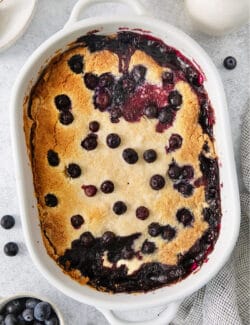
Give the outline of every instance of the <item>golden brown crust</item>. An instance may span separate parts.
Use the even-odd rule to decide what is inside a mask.
[[[198,157],[206,140],[209,144],[211,157],[216,157],[213,144],[197,123],[199,111],[198,98],[187,82],[181,81],[174,86],[182,94],[183,104],[172,127],[162,133],[155,133],[156,121],[143,117],[139,123],[129,123],[122,119],[116,125],[110,122],[108,113],[94,109],[92,101],[92,92],[85,87],[81,74],[73,74],[66,61],[74,54],[84,55],[85,71],[100,74],[108,71],[119,77],[118,56],[108,51],[90,53],[87,48],[76,48],[63,53],[47,67],[42,77],[38,82],[32,94],[31,117],[27,114],[27,102],[24,107],[24,127],[29,154],[33,149],[32,164],[35,190],[38,201],[38,207],[44,243],[49,255],[56,260],[60,256],[71,246],[71,242],[85,231],[91,231],[94,236],[101,236],[107,229],[122,237],[140,231],[142,235],[135,243],[135,249],[140,247],[143,241],[148,237],[147,228],[150,223],[157,222],[174,226],[177,230],[177,237],[170,242],[164,241],[159,237],[149,239],[156,243],[157,249],[154,254],[144,256],[139,262],[134,260],[124,261],[130,271],[139,267],[142,263],[155,261],[172,265],[177,264],[177,254],[187,252],[209,226],[203,219],[202,211],[207,205],[205,201],[204,186],[195,189],[194,194],[187,199],[174,190],[172,181],[167,177],[165,187],[160,191],[151,190],[148,179],[154,174],[166,175],[168,167],[173,158],[181,165],[188,164],[194,166],[196,180],[201,176]],[[140,51],[135,51],[130,62],[130,71],[135,64],[143,64],[147,69],[147,81],[154,84],[160,84],[163,69],[152,58]],[[62,93],[70,96],[74,118],[73,124],[65,126],[59,123],[57,110],[54,103],[55,96]],[[91,120],[97,120],[100,124],[97,149],[89,152],[82,149],[80,143],[89,132],[88,125]],[[115,190],[112,194],[106,195],[98,191],[96,196],[91,198],[84,195],[81,185],[93,184],[100,188],[100,184],[107,179],[111,179],[115,185]],[[184,228],[176,219],[176,211],[184,206],[192,211],[195,220],[193,226]],[[122,149],[131,146],[137,150],[140,159],[136,165],[126,164],[121,157]],[[166,155],[165,148],[172,133],[179,133],[183,139],[182,148]],[[65,175],[65,167],[72,162],[76,163],[82,168],[82,175],[76,179],[71,179]],[[106,144],[106,136],[110,133],[118,133],[121,138],[121,146],[116,149],[109,149]],[[150,148],[156,149],[158,156],[157,162],[147,165],[142,158],[143,151]],[[118,200],[126,201],[128,209],[127,213],[122,216],[115,215],[112,210],[112,204]],[[135,209],[141,205],[148,206],[151,216],[143,222],[135,217]],[[47,153],[51,148],[59,154],[60,164],[56,167],[48,166]],[[86,221],[78,231],[71,226],[70,217],[80,213]],[[52,208],[45,206],[44,197],[47,193],[55,193],[60,203]],[[83,283],[87,283],[77,270],[69,275]],[[35,123],[35,129],[31,145],[30,140],[31,128]]]

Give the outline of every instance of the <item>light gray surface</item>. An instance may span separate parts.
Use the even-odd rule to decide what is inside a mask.
[[[17,292],[30,291],[39,293],[48,297],[59,306],[65,317],[67,325],[94,324],[92,325],[107,324],[102,315],[93,308],[79,303],[63,295],[48,283],[34,266],[29,256],[25,246],[20,222],[11,149],[9,126],[9,105],[11,93],[11,88],[20,69],[29,56],[40,44],[64,25],[69,15],[75,1],[71,0],[40,0],[33,20],[26,34],[12,47],[0,55],[0,108],[1,112],[0,125],[0,155],[1,159],[0,178],[0,217],[4,214],[12,214],[16,216],[16,225],[14,229],[9,231],[0,229],[0,296],[5,296]],[[183,4],[181,0],[141,0],[150,13],[154,16],[181,28],[199,42],[211,57],[219,70],[224,84],[228,100],[237,166],[239,166],[239,153],[241,122],[242,114],[249,96],[249,76],[250,72],[249,55],[249,29],[246,25],[236,32],[220,38],[213,38],[200,34],[192,29],[190,22],[183,9]],[[131,10],[121,5],[110,5],[100,5],[88,11],[85,16],[103,15],[109,13],[117,13],[129,14]],[[18,242],[20,246],[20,254],[15,258],[6,257],[2,251],[3,244],[10,240]],[[232,71],[225,70],[222,65],[223,58],[229,55],[236,56],[238,63],[237,68]]]

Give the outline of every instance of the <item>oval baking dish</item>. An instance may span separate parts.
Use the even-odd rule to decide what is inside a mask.
[[[74,299],[100,308],[122,310],[136,309],[155,306],[179,301],[191,294],[203,286],[217,273],[227,260],[235,244],[238,235],[240,219],[239,196],[231,138],[227,108],[223,87],[218,73],[211,60],[195,41],[181,31],[166,23],[150,17],[145,18],[145,14],[138,3],[132,0],[126,2],[134,8],[137,14],[128,18],[120,17],[95,17],[76,22],[79,11],[90,4],[82,0],[77,3],[65,28],[54,35],[37,49],[32,55],[22,69],[14,85],[11,102],[11,130],[13,145],[21,217],[27,246],[34,262],[43,275],[56,287]],[[35,199],[32,172],[27,153],[23,128],[23,104],[39,74],[56,52],[65,50],[69,44],[90,31],[99,30],[101,34],[109,34],[116,33],[122,26],[130,30],[145,31],[150,31],[154,37],[161,39],[168,45],[177,49],[201,68],[206,78],[205,86],[214,109],[216,122],[214,128],[215,145],[219,159],[220,171],[222,217],[220,235],[213,251],[209,256],[208,260],[198,272],[192,274],[185,279],[173,285],[142,294],[130,295],[124,293],[113,295],[93,290],[87,286],[82,286],[66,276],[48,255],[42,241],[39,223],[36,198]],[[178,306],[172,304],[172,317]],[[110,313],[105,316],[111,320]]]

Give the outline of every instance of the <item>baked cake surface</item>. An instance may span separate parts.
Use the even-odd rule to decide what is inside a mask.
[[[194,65],[179,52],[153,37],[130,32],[120,32],[114,35],[107,36],[91,34],[79,38],[71,48],[52,59],[31,91],[29,102],[24,105],[24,129],[32,166],[34,183],[43,238],[48,253],[65,272],[82,284],[86,283],[99,290],[114,292],[126,292],[147,291],[181,280],[201,265],[213,248],[218,236],[221,214],[218,164],[213,137],[213,111],[203,85],[204,78]]]

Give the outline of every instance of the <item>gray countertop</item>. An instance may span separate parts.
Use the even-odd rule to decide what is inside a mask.
[[[60,29],[65,23],[75,2],[74,0],[62,0],[58,1],[40,0],[33,20],[24,36],[11,48],[0,54],[0,108],[2,116],[0,120],[0,155],[1,159],[0,178],[0,215],[11,214],[16,217],[16,225],[13,230],[0,229],[0,296],[5,296],[19,292],[31,291],[48,297],[59,306],[65,316],[66,324],[81,325],[86,324],[90,325],[107,324],[103,316],[92,307],[81,304],[64,295],[49,284],[36,268],[32,262],[25,245],[20,220],[11,147],[9,124],[9,106],[11,95],[11,88],[20,69],[34,50],[46,39]],[[213,60],[218,69],[223,81],[227,97],[231,122],[235,154],[238,171],[240,171],[239,164],[240,133],[243,112],[246,106],[249,95],[249,77],[250,73],[249,50],[249,26],[246,25],[237,31],[220,38],[210,37],[194,31],[188,17],[184,11],[182,0],[141,0],[141,2],[153,16],[166,21],[182,29],[191,36],[203,47]],[[107,4],[109,5],[99,5],[86,11],[85,17],[104,15],[108,13],[117,13],[129,14],[130,10],[122,5]],[[15,241],[19,244],[20,252],[16,257],[6,257],[3,252],[3,245],[8,241]],[[238,62],[236,69],[229,71],[222,67],[222,60],[229,55],[236,57]]]

